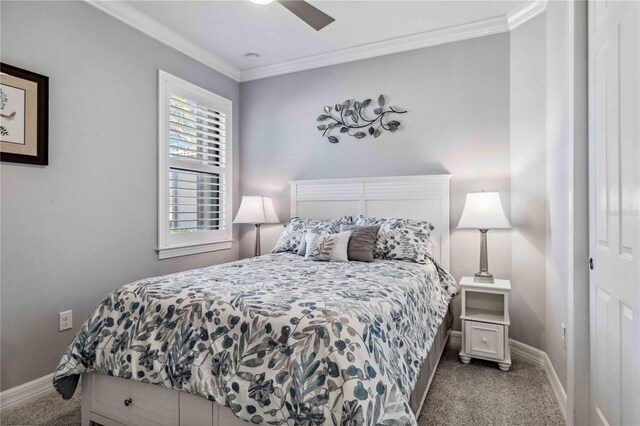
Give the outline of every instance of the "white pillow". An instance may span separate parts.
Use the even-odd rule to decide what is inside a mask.
[[[305,235],[306,245],[305,260],[316,261],[348,262],[348,245],[351,232],[347,231],[335,234],[317,234],[309,233]]]

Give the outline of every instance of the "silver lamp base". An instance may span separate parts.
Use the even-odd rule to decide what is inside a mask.
[[[485,283],[494,283],[494,279],[492,274],[489,273],[485,274],[479,272],[474,275],[474,282]]]
[[[254,253],[254,257],[260,256],[261,254],[261,249],[260,232],[260,228],[261,224],[255,224],[255,240]]]
[[[474,282],[485,283],[494,283],[494,279],[492,274],[488,270],[487,238],[488,229],[480,229],[481,236],[480,247],[480,271],[477,272],[474,277]]]

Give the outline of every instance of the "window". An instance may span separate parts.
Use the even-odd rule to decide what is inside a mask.
[[[159,71],[159,239],[158,250],[160,259],[215,250],[231,248],[231,177],[231,120],[232,102],[163,71]]]

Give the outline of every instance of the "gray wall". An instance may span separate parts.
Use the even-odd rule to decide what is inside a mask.
[[[545,113],[545,65],[545,18],[542,14],[512,30],[510,37],[510,61],[511,75],[510,98],[511,208],[512,229],[511,234],[512,253],[511,264],[513,294],[511,300],[513,314],[510,331],[511,336],[519,336],[520,341],[538,348],[544,348],[545,329],[546,233],[546,216]]]
[[[448,172],[452,174],[451,215],[452,232],[451,253],[451,271],[456,278],[477,272],[479,253],[479,232],[474,230],[456,231],[466,192],[483,190],[499,190],[508,216],[510,211],[509,80],[509,34],[501,34],[255,81],[241,83],[241,194],[273,195],[280,219],[284,222],[289,216],[288,180],[322,178],[403,175]],[[387,95],[390,103],[408,109],[409,113],[401,117],[401,131],[374,139],[357,140],[344,137],[334,146],[319,136],[315,120],[324,105],[333,105],[348,98],[376,97],[380,93]],[[508,231],[489,231],[490,270],[498,277],[511,277],[511,237]],[[253,231],[244,227],[241,239],[241,256],[251,255]],[[263,231],[263,250],[271,249],[281,227],[273,226]],[[511,315],[524,323],[537,323],[538,319],[529,312],[514,310]]]
[[[569,219],[571,190],[568,179],[567,166],[570,160],[569,143],[570,128],[573,124],[571,114],[573,100],[570,94],[570,82],[572,77],[567,58],[569,51],[568,3],[560,2],[548,2],[545,10],[546,28],[546,59],[547,99],[546,103],[547,165],[547,184],[548,199],[546,248],[547,252],[546,317],[545,349],[556,372],[564,388],[567,389],[567,355],[562,339],[561,324],[567,325],[567,311],[570,261],[569,256]]]
[[[133,280],[237,259],[238,249],[159,261],[155,252],[157,219],[157,69],[162,69],[234,101],[234,115],[238,117],[239,85],[233,81],[82,2],[1,2],[1,61],[50,76],[50,166],[39,167],[5,163],[1,165],[2,198],[1,221],[1,349],[2,391],[53,372],[65,348],[83,321],[106,294]],[[58,333],[58,312],[73,308],[74,330]],[[234,145],[238,146],[237,118]]]
[[[233,260],[252,253],[253,235],[251,227],[242,228],[232,250],[158,261],[156,253],[157,68],[163,69],[234,101],[234,130],[236,206],[242,193],[273,195],[282,222],[289,217],[288,179],[452,173],[451,220],[451,270],[456,278],[476,272],[479,253],[478,231],[455,231],[467,191],[498,190],[515,229],[489,232],[490,270],[497,276],[513,279],[511,337],[547,351],[564,384],[566,359],[556,326],[566,319],[566,285],[562,282],[567,260],[562,221],[566,188],[548,184],[559,178],[567,157],[562,150],[562,128],[554,120],[563,99],[545,96],[553,90],[562,90],[566,81],[554,73],[561,67],[561,55],[547,51],[561,24],[559,17],[545,34],[545,17],[539,17],[508,33],[239,84],[81,2],[1,2],[1,61],[50,76],[50,166],[39,167],[2,163],[0,173],[2,189],[1,221],[1,390],[50,374],[81,323],[105,294],[132,280]],[[409,109],[399,132],[373,140],[342,139],[338,145],[330,145],[314,128],[322,107],[351,98],[376,97],[382,92],[391,104]],[[74,309],[74,330],[58,333],[58,311]],[[270,250],[282,226],[263,226],[263,250]]]

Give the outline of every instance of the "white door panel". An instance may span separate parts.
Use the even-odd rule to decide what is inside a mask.
[[[589,119],[590,253],[595,266],[590,275],[590,359],[591,366],[589,421],[593,424],[640,424],[640,265],[638,253],[640,249],[640,42],[640,1],[591,1],[589,5]]]

